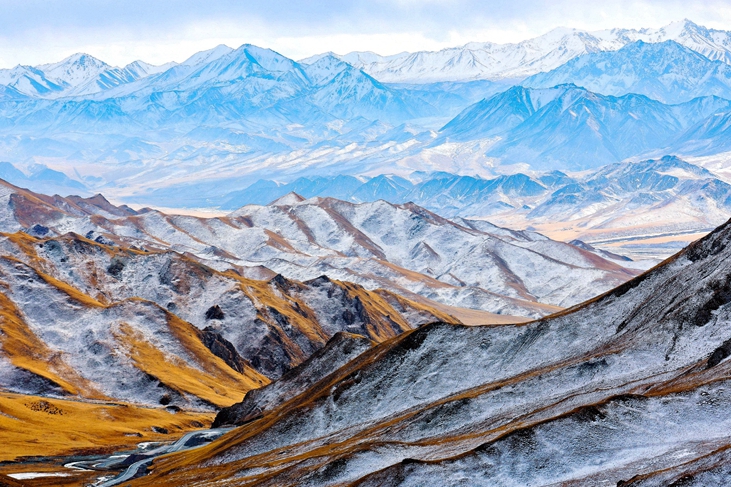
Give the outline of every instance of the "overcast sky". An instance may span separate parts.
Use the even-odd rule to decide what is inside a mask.
[[[270,48],[295,59],[326,51],[344,53],[356,50],[369,50],[384,54],[420,50],[434,50],[473,41],[514,42],[537,36],[560,26],[585,29],[658,27],[686,18],[707,27],[731,30],[731,0],[645,0],[639,1],[613,0],[395,0],[385,1],[337,0],[307,0],[293,1],[271,0],[179,0],[0,0],[0,67],[53,62],[77,52],[86,52],[114,65],[123,65],[137,59],[158,64],[173,60],[182,61],[194,53],[223,43],[233,47],[248,43]]]

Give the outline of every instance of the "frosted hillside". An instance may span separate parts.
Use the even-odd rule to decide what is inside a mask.
[[[195,455],[185,453],[159,460],[152,475],[138,482],[143,485],[184,480],[204,486],[234,478],[244,485],[455,485],[608,485],[723,485],[729,474],[728,446],[731,439],[731,425],[728,419],[729,293],[731,225],[726,224],[662,265],[591,302],[561,314],[521,326],[479,327],[431,324],[361,354],[299,394],[300,377],[296,374],[290,387],[283,381],[262,402],[259,416]],[[287,402],[276,398],[294,394]]]
[[[455,306],[499,314],[538,317],[589,298],[632,277],[636,273],[625,268],[621,259],[601,257],[598,253],[555,241],[533,232],[514,232],[489,225],[445,219],[413,204],[395,205],[382,201],[357,205],[334,199],[285,197],[267,206],[245,206],[224,217],[210,218],[166,214],[155,210],[136,211],[111,205],[100,195],[90,199],[74,197],[41,199],[37,195],[6,185],[3,198],[5,208],[0,215],[8,232],[22,230],[37,237],[47,238],[72,232],[94,241],[159,251],[174,251],[191,255],[222,272],[232,269],[245,276],[280,274],[288,278],[307,282],[326,274],[330,278],[359,284],[370,290],[383,288],[431,306]],[[192,320],[186,313],[183,319]]]

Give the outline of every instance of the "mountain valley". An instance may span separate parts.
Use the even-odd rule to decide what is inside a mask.
[[[553,486],[721,486],[731,478],[729,403],[731,323],[731,33],[682,20],[660,28],[588,30],[561,28],[515,43],[472,42],[453,48],[385,55],[365,51],[317,54],[303,59],[253,44],[255,31],[236,49],[223,44],[162,65],[123,61],[117,67],[81,51],[57,62],[0,69],[0,444],[0,486],[402,486],[444,485]],[[443,39],[463,39],[462,33],[442,32]],[[277,45],[298,39],[283,31]],[[163,42],[156,60],[170,52]]]

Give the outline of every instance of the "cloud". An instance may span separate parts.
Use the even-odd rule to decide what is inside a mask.
[[[538,35],[560,26],[594,29],[617,27],[657,27],[685,17],[714,28],[731,28],[731,1],[707,0],[701,3],[675,0],[657,0],[587,2],[583,0],[481,0],[352,0],[347,2],[327,0],[290,1],[178,0],[127,0],[123,2],[103,0],[79,0],[64,2],[0,0],[0,66],[7,67],[18,63],[31,64],[54,61],[78,51],[88,52],[113,64],[122,65],[139,58],[152,62],[180,61],[197,51],[225,43],[234,47],[247,42],[275,49],[290,57],[299,58],[329,50],[342,53],[354,50],[371,50],[386,54],[408,50],[437,49],[474,41],[513,42]]]

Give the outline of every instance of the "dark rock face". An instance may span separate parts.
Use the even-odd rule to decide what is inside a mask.
[[[114,244],[114,242],[105,238],[101,235],[99,235],[93,240],[96,242],[104,245],[108,245],[113,246]]]
[[[207,320],[215,319],[219,320],[223,320],[225,317],[225,315],[219,306],[220,305],[214,305],[207,310],[205,314],[206,321]]]
[[[298,395],[371,347],[371,341],[364,336],[341,332],[333,336],[323,348],[315,353],[306,361],[285,373],[280,380],[260,389],[249,391],[242,402],[221,410],[215,419],[212,428],[230,425],[241,425],[259,417],[265,412],[273,409]]]
[[[290,365],[295,358],[293,354],[294,350],[286,346],[280,333],[269,324],[260,318],[256,318],[252,328],[262,333],[262,337],[258,343],[251,346],[244,344],[239,348],[250,361],[253,367],[268,377],[273,378],[278,378],[292,367]]]
[[[125,267],[125,262],[121,259],[114,257],[111,261],[110,265],[107,270],[112,276],[116,277],[120,276]]]
[[[731,339],[725,342],[719,347],[713,351],[707,362],[707,368],[713,367],[717,365],[722,361],[731,355]]]
[[[38,237],[43,237],[49,234],[50,229],[48,227],[38,224],[36,224],[27,230],[28,235],[29,234]]]
[[[242,374],[245,368],[248,364],[238,353],[233,345],[212,328],[207,326],[202,332],[202,341],[207,348],[215,355],[223,360],[233,369]]]

